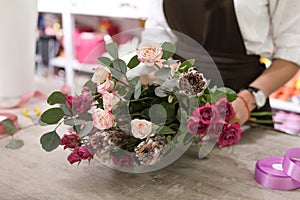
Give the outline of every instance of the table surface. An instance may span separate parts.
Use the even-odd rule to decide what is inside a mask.
[[[0,142],[0,199],[7,200],[45,200],[51,199],[60,200],[99,199],[103,200],[128,199],[163,199],[204,200],[215,199],[219,200],[246,199],[263,199],[282,200],[299,199],[300,190],[288,191],[279,191],[267,189],[256,183],[253,177],[256,161],[265,157],[278,156],[283,156],[287,149],[300,146],[300,137],[284,134],[271,130],[259,128],[252,128],[245,131],[243,137],[239,143],[233,146],[224,148],[214,148],[206,159],[197,159],[197,148],[192,145],[182,157],[164,169],[153,172],[138,174],[134,174],[117,171],[101,165],[98,161],[94,160],[90,163],[82,162],[79,166],[69,164],[66,159],[69,152],[59,148],[50,153],[43,150],[39,143],[40,136],[44,133],[53,129],[52,127],[30,126],[19,131],[14,137],[23,140],[25,144],[21,149],[13,150],[4,147],[10,141],[10,137],[1,137]],[[32,122],[21,115],[21,109],[8,110],[18,115],[20,127],[24,127]],[[32,109],[36,104],[43,108],[47,106],[43,101],[35,100],[26,106]]]

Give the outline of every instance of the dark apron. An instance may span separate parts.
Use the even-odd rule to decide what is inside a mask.
[[[227,87],[231,88],[238,92],[247,86],[261,74],[265,69],[265,65],[259,62],[260,55],[247,55],[243,40],[236,17],[233,0],[164,0],[163,6],[166,19],[171,29],[177,31],[179,38],[176,45],[179,51],[178,58],[194,58],[191,56],[196,56],[199,58],[196,64],[197,69],[201,72],[216,85],[222,86],[222,84]],[[190,37],[202,46],[206,50],[213,60],[217,67],[211,67],[212,63],[201,51],[191,48],[186,39],[182,41],[180,32]],[[260,111],[271,111],[269,101]],[[218,76],[219,74],[223,82],[219,80]],[[202,53],[202,57],[198,55]]]

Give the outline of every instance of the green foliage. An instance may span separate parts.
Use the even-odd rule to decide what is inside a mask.
[[[112,42],[108,44],[107,43],[106,48],[107,52],[115,59],[119,58],[118,57],[118,47],[116,43],[114,42]]]
[[[41,121],[49,125],[53,124],[57,124],[64,116],[64,111],[60,108],[51,108],[47,110],[43,113],[42,113],[41,117]]]
[[[50,105],[60,104],[64,104],[66,101],[66,95],[58,91],[53,92],[49,97],[48,96],[47,103]]]
[[[166,59],[167,60],[169,58],[173,56],[176,50],[176,48],[172,43],[168,42],[164,42],[162,45],[163,52],[162,59]]]
[[[24,141],[22,140],[14,140],[16,139],[12,140],[6,145],[5,146],[6,148],[13,149],[18,149],[22,147],[23,145],[24,147]]]
[[[164,80],[168,79],[170,77],[171,73],[171,68],[167,67],[163,67],[161,68],[157,71],[156,71],[154,75],[158,78]]]
[[[132,57],[127,66],[128,66],[128,68],[132,69],[133,68],[140,64],[140,61],[138,60],[138,56],[136,55]]]
[[[82,137],[84,137],[88,135],[93,129],[93,122],[91,121],[89,122],[85,125],[84,126],[79,132],[79,136]]]
[[[14,122],[10,119],[4,119],[1,123],[1,124],[3,128],[8,134],[13,135],[15,132],[16,134],[17,129],[14,124]]]
[[[96,83],[95,83],[90,80],[88,80],[84,85],[84,87],[88,87],[91,91],[94,95],[95,94],[97,90],[97,86]]]
[[[40,138],[40,142],[42,146],[43,149],[48,152],[52,151],[58,147],[60,143],[60,138],[56,131],[54,129],[54,131],[46,133]]]
[[[106,67],[110,66],[112,62],[111,59],[108,58],[103,56],[104,57],[100,57],[99,56],[98,61],[101,65]]]
[[[177,71],[181,73],[186,72],[191,68],[194,67],[195,59],[190,59],[188,60],[187,60],[183,62],[178,66],[178,70]]]

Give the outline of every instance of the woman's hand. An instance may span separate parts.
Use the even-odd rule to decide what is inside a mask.
[[[250,112],[255,108],[254,100],[254,96],[250,92],[246,90],[242,90],[242,91],[238,93],[238,96],[236,100],[232,102],[232,105],[235,111],[235,115],[233,120],[231,121],[236,122],[237,122],[241,125],[243,125],[248,120],[250,116]]]

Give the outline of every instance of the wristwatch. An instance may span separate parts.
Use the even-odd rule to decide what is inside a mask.
[[[246,87],[245,89],[249,91],[253,94],[255,100],[255,104],[257,108],[258,109],[259,109],[265,105],[267,97],[266,96],[263,91],[262,91],[257,88],[250,86]]]

